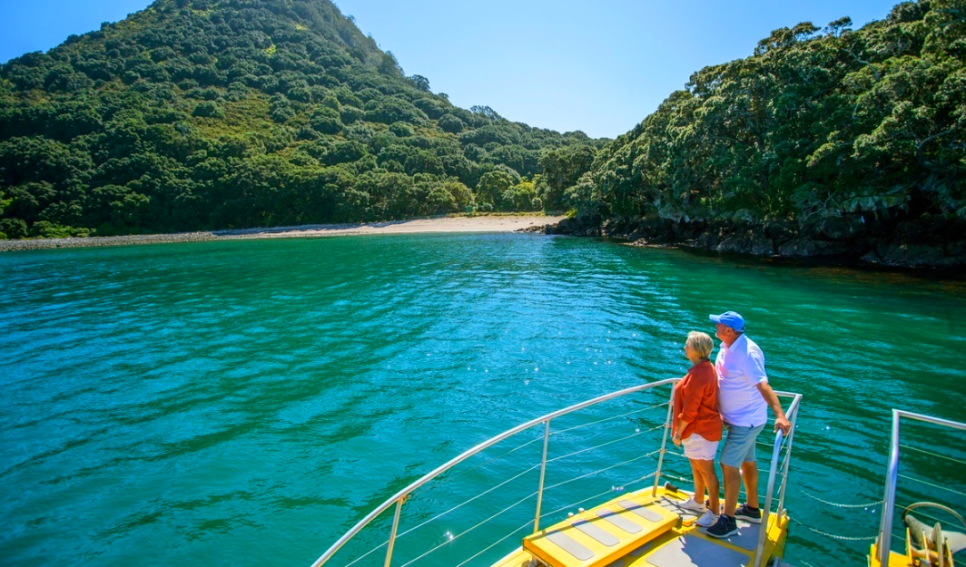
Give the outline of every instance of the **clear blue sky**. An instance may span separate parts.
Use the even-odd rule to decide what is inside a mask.
[[[681,88],[694,70],[750,55],[758,41],[777,28],[808,20],[821,27],[843,16],[851,16],[856,28],[870,21],[885,18],[896,0],[750,0],[742,2],[711,0],[492,0],[483,3],[452,0],[337,0],[344,14],[355,16],[359,29],[375,38],[382,49],[393,51],[406,73],[427,76],[434,92],[446,92],[458,106],[486,105],[512,120],[561,131],[582,130],[592,136],[614,137],[631,129],[658,106],[672,91]],[[52,49],[69,35],[95,30],[104,21],[116,21],[151,4],[149,0],[0,0],[0,62],[31,51]]]

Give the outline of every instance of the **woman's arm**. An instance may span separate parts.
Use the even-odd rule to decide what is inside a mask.
[[[677,427],[672,436],[672,440],[675,446],[680,446],[682,440],[681,436],[683,432],[687,427],[691,423],[679,418]]]

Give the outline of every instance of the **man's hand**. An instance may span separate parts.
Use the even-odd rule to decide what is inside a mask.
[[[776,417],[775,423],[775,431],[781,430],[786,437],[791,429],[791,425],[787,418],[784,415]]]
[[[763,382],[756,385],[763,398],[772,410],[776,417],[775,426],[775,431],[782,430],[783,434],[787,436],[791,428],[791,426],[785,414],[777,396],[768,383]]]

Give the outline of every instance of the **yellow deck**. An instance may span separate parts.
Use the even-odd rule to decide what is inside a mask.
[[[683,501],[689,495],[679,492],[667,492],[660,487],[654,497],[650,488],[621,496],[524,538],[523,546],[495,563],[492,567],[524,567],[535,559],[542,564],[554,567],[663,567],[669,565],[703,565],[702,556],[714,555],[716,565],[741,565],[756,566],[755,549],[750,537],[736,538],[732,541],[714,539],[702,533],[693,523],[693,518],[682,521],[681,517],[657,505],[655,501],[665,498]],[[770,514],[764,551],[766,557],[781,557],[787,534],[788,518]],[[565,549],[553,541],[555,533],[565,535],[591,553],[592,557]],[[599,515],[601,511],[614,514],[641,527],[640,532],[630,533]],[[656,521],[650,522],[621,505],[622,501],[632,501],[661,517]],[[758,527],[745,524],[750,536],[758,531]],[[586,534],[586,525],[595,537]],[[626,528],[627,524],[621,520],[617,521]],[[600,539],[608,540],[609,545],[602,543]],[[602,536],[601,531],[612,537]]]
[[[522,547],[551,567],[604,567],[671,529],[679,520],[678,516],[654,503],[655,499],[649,491],[645,494],[639,493],[618,498],[527,537],[523,541]],[[622,529],[620,525],[632,527],[632,531]],[[638,512],[651,517],[644,518]],[[575,556],[574,551],[581,552]]]
[[[889,559],[887,567],[909,567],[913,564],[911,558],[904,554],[902,554],[892,551],[890,551]],[[874,542],[871,546],[869,557],[869,567],[881,567],[881,564],[878,558],[878,551],[877,546]]]

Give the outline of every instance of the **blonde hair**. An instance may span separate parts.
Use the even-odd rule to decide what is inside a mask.
[[[696,352],[701,358],[708,359],[714,347],[714,343],[709,335],[703,332],[690,331],[688,335],[686,345]]]

